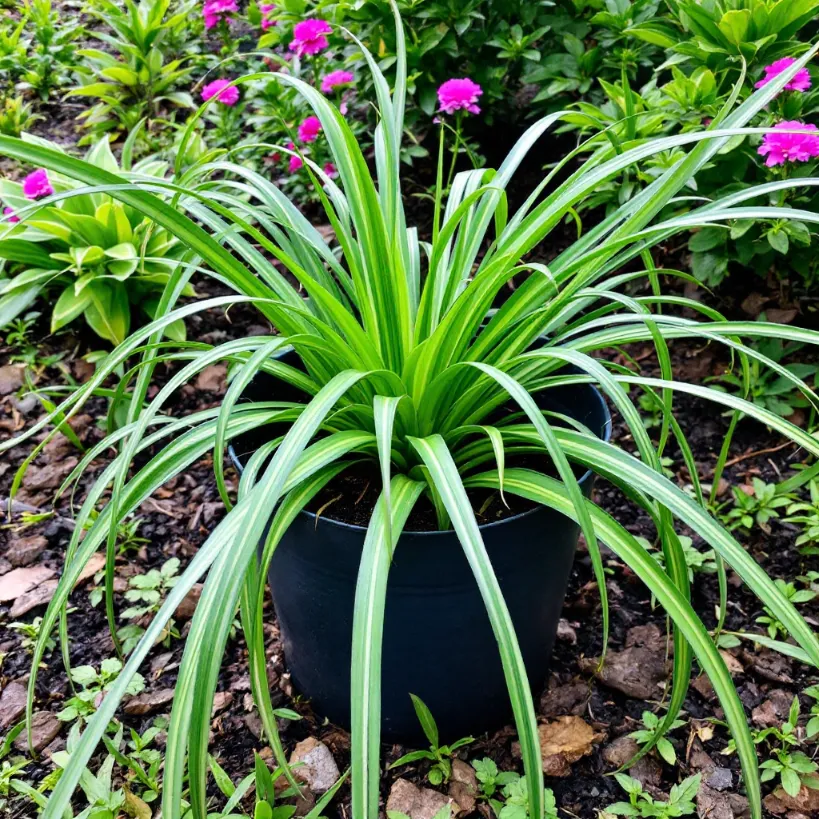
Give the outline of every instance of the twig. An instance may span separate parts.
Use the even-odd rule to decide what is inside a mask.
[[[777,452],[791,445],[794,442],[788,441],[778,446],[749,452],[726,461],[725,465],[726,467],[735,465],[745,460],[758,456]]]

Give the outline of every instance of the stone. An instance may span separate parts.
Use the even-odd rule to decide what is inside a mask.
[[[456,813],[470,814],[475,808],[479,791],[478,781],[473,767],[460,759],[453,759],[452,764],[452,772],[448,792],[457,808]]]
[[[0,576],[0,603],[15,600],[19,597],[55,575],[54,570],[44,566],[35,566],[33,567],[20,567]]]
[[[582,680],[576,680],[563,685],[558,684],[551,687],[542,694],[540,701],[540,714],[548,718],[569,715],[581,716],[584,711],[590,696],[589,684]]]
[[[451,799],[436,791],[426,788],[419,788],[407,780],[400,778],[393,783],[387,802],[386,809],[388,813],[393,811],[405,814],[410,819],[433,819],[438,812],[448,804],[452,803]]]
[[[702,782],[696,800],[697,814],[700,819],[746,819],[750,814],[749,804],[747,798],[739,794],[731,792],[721,792]]]
[[[44,537],[36,534],[35,536],[16,538],[10,542],[5,556],[14,567],[18,567],[27,566],[34,562],[39,556],[48,546],[48,540]]]
[[[132,715],[145,715],[154,713],[161,710],[172,702],[174,697],[174,689],[170,688],[165,688],[156,690],[151,692],[143,693],[133,697],[125,703],[124,708],[125,713]]]
[[[58,579],[49,579],[17,598],[11,608],[9,613],[11,617],[15,618],[19,617],[35,608],[46,604],[50,602],[55,592],[58,585]]]
[[[196,389],[209,392],[224,392],[226,384],[227,365],[223,364],[215,364],[207,367],[200,373],[195,382]]]
[[[41,751],[52,742],[61,730],[62,725],[55,715],[47,711],[34,712],[32,719],[32,746],[35,751]],[[14,742],[15,747],[22,752],[26,752],[28,747],[27,733],[24,729]]]
[[[639,747],[635,740],[629,736],[622,736],[617,738],[603,748],[601,753],[603,760],[613,767],[619,769],[626,765],[639,752]]]
[[[8,395],[19,389],[24,384],[23,367],[16,365],[5,365],[0,368],[0,396]]]
[[[599,660],[592,658],[584,658],[578,662],[583,671],[593,673],[605,685],[636,699],[647,700],[659,699],[662,693],[661,685],[667,678],[670,672],[670,664],[666,659],[665,652],[645,645],[632,645],[619,652],[611,651],[607,653],[602,669],[598,670]]]
[[[0,729],[7,729],[17,723],[25,713],[25,709],[27,697],[27,691],[25,686],[17,682],[12,681],[7,684],[0,693]]]
[[[291,766],[297,762],[304,763],[293,771],[297,777],[303,779],[314,793],[323,793],[333,786],[341,774],[329,748],[314,737],[309,737],[296,745],[289,760]]]

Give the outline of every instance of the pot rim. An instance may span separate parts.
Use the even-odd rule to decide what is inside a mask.
[[[326,516],[317,517],[316,513],[302,509],[298,514],[315,522],[315,525],[331,525],[342,529],[366,534],[369,527],[337,520]],[[599,439],[607,444],[611,438],[613,422],[609,408],[601,392],[592,384],[580,384],[591,390],[603,411],[605,420]],[[483,524],[479,524],[478,529],[482,531],[516,521],[539,512],[543,507],[538,505],[533,508],[509,517]],[[439,530],[415,530],[403,529],[400,536],[409,535],[416,537],[431,537],[449,535],[454,533],[455,529]],[[244,468],[231,442],[228,446],[228,455],[240,474]],[[583,483],[591,479],[594,473],[590,467],[578,479],[578,483]]]

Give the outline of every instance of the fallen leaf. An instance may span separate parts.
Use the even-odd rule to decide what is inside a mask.
[[[561,717],[556,720],[538,726],[538,730],[544,773],[551,776],[564,777],[570,774],[572,764],[593,751],[593,745],[604,739],[604,734],[598,733],[580,717],[574,715]]]
[[[58,585],[58,580],[55,577],[44,582],[17,598],[11,608],[9,613],[11,617],[15,618],[19,617],[37,607],[49,603],[53,597]]]

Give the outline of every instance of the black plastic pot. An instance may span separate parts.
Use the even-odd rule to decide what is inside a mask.
[[[509,719],[511,711],[497,646],[479,591],[454,531],[403,532],[396,547],[388,581],[382,660],[382,735],[385,740],[426,745],[408,693],[419,695],[432,711],[444,742],[498,728]],[[311,699],[315,710],[337,724],[349,727],[351,644],[356,578],[366,529],[302,511],[278,545],[272,561],[269,580],[281,631],[286,662],[295,688]],[[480,529],[511,615],[533,690],[538,693],[544,683],[579,534],[577,524],[549,509],[539,507]],[[592,386],[580,385],[547,390],[540,405],[573,417],[608,440],[612,421],[602,397]],[[272,396],[268,380],[264,389],[254,381],[249,398],[292,400],[292,387]],[[232,456],[240,467],[243,452],[254,451],[259,441],[238,441]],[[585,494],[590,495],[595,477],[589,470],[579,480]]]

